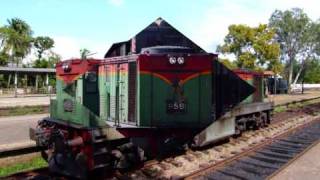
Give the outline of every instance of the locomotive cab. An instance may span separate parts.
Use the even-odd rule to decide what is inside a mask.
[[[57,75],[57,96],[56,100],[51,100],[50,113],[50,117],[53,119],[58,119],[62,121],[67,123],[71,123],[80,127],[86,127],[97,126],[102,125],[103,122],[99,121],[99,100],[98,77],[98,65],[97,65],[99,61],[95,60],[68,60],[60,63],[56,65]]]
[[[201,54],[193,53],[191,49],[178,47],[157,47],[145,49],[150,52],[140,56],[137,62],[140,74],[138,81],[141,88],[139,89],[140,99],[140,112],[139,117],[141,126],[169,127],[178,128],[200,128],[208,124],[212,119],[212,99],[212,94],[210,93],[212,89],[212,60],[216,57],[212,54]]]
[[[114,126],[124,127],[128,126],[132,127],[183,128],[200,128],[211,122],[214,108],[212,106],[212,73],[212,63],[216,55],[204,53],[200,54],[196,53],[190,48],[174,46],[156,46],[142,49],[141,54],[129,56],[125,62],[122,57],[107,59],[106,64],[100,67],[101,78],[105,78],[106,83],[100,83],[100,91],[101,118],[106,120],[109,125]]]

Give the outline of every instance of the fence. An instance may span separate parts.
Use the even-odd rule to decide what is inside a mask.
[[[15,88],[0,88],[0,96],[7,96],[24,95],[38,94],[42,95],[49,94],[54,94],[56,93],[56,89],[51,86],[47,87],[45,87],[37,88],[37,89],[34,87],[21,88],[17,88],[16,95],[15,92]]]

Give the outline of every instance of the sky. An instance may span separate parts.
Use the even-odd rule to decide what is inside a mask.
[[[8,19],[17,17],[27,22],[31,27],[35,36],[49,36],[54,39],[55,43],[54,52],[59,54],[64,59],[75,57],[79,57],[79,52],[81,48],[86,48],[95,54],[91,57],[101,58],[113,43],[129,39],[160,16],[208,52],[215,52],[217,45],[222,43],[225,36],[228,32],[228,26],[232,24],[246,24],[250,26],[256,26],[262,23],[267,23],[271,15],[276,9],[281,10],[286,10],[297,7],[302,8],[312,20],[318,20],[320,17],[320,2],[316,0],[224,0],[128,0],[1,0],[0,11],[0,26],[5,25]]]

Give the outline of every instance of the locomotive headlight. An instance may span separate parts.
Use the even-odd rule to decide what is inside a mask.
[[[184,103],[180,103],[179,106],[180,109],[183,110],[185,109],[185,104]]]
[[[171,64],[175,64],[177,60],[176,59],[175,57],[169,57],[169,63]]]
[[[185,61],[184,57],[178,56],[180,57],[175,57],[171,56],[170,58],[169,56],[169,63],[172,65],[176,64],[178,65],[182,65],[186,62]]]
[[[64,71],[65,72],[70,72],[71,71],[71,67],[69,63],[65,62],[67,63],[63,63],[62,68]]]
[[[184,64],[185,60],[184,61],[184,57],[178,57],[177,60],[178,64],[181,64],[179,65]]]
[[[178,110],[179,109],[179,105],[176,101],[173,105],[173,109],[176,110]]]

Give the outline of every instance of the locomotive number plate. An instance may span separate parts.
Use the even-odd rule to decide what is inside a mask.
[[[74,107],[73,102],[73,101],[69,99],[64,99],[63,105],[65,113],[66,112],[72,112],[73,110],[73,105]]]
[[[170,100],[168,100],[167,103],[167,113],[185,113],[187,110],[187,104],[184,102],[178,102]]]

